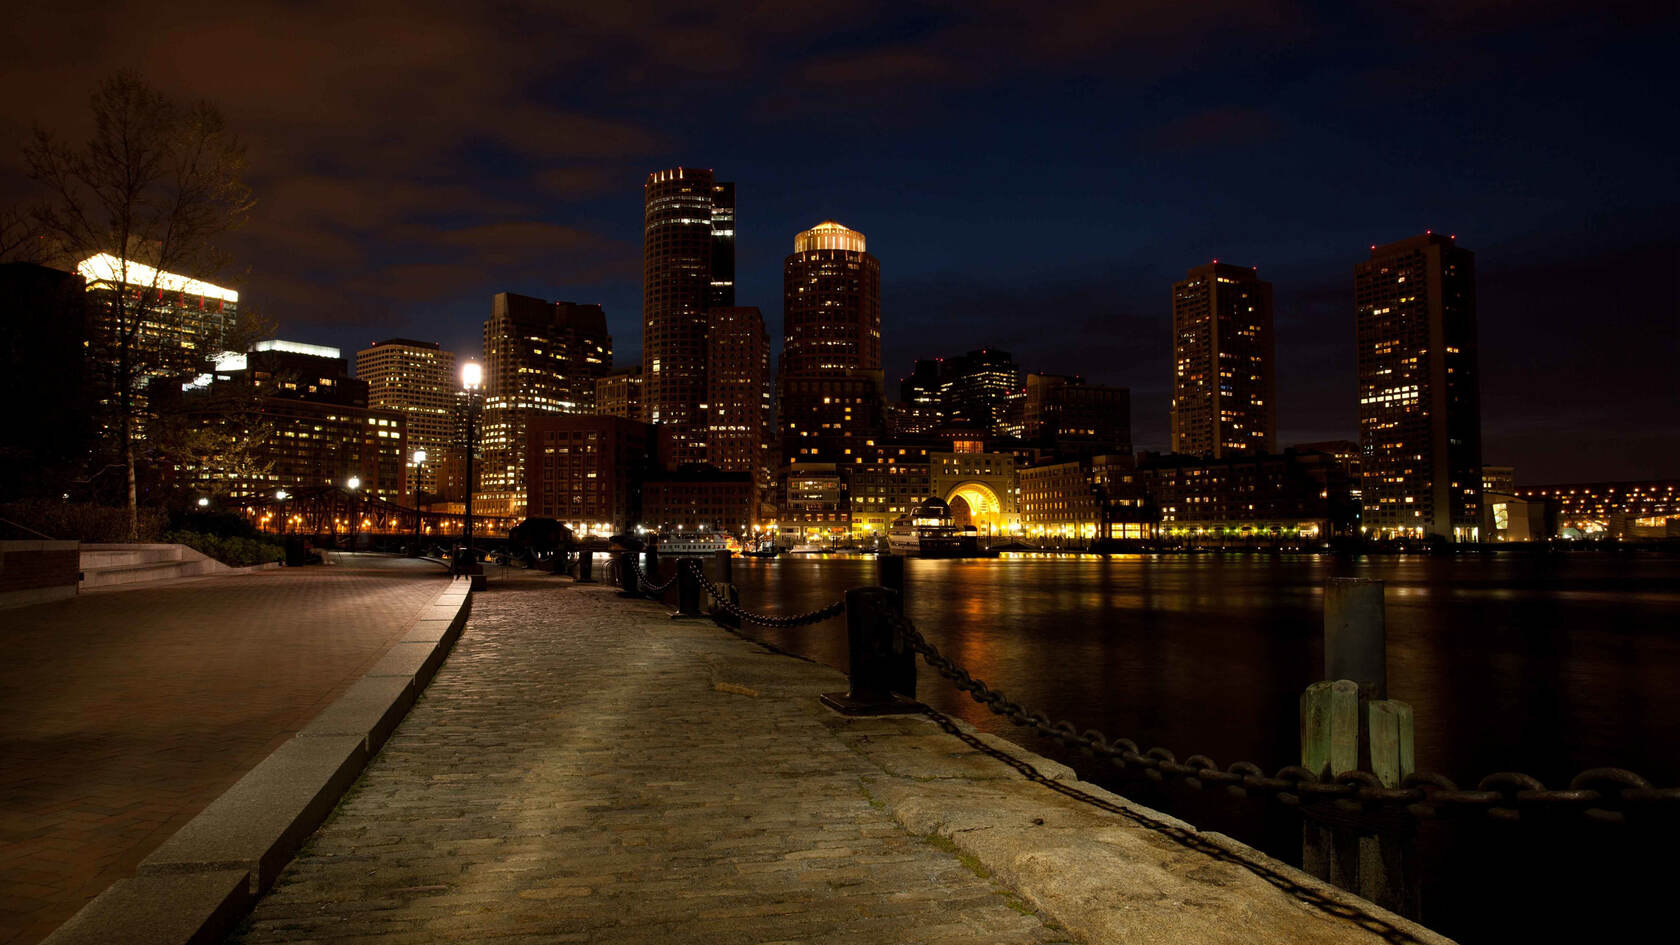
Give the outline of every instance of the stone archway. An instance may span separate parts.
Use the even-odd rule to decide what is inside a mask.
[[[953,523],[961,527],[972,527],[983,533],[995,533],[1003,528],[1003,512],[1001,503],[995,491],[984,482],[968,481],[959,484],[951,490],[945,500],[952,510]]]

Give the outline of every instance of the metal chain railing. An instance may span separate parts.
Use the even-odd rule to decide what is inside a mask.
[[[673,586],[678,579],[678,574],[673,574],[671,578],[662,585],[657,585],[650,581],[641,565],[637,555],[630,555],[629,559],[639,587],[648,593],[663,594]]]
[[[1209,756],[1195,753],[1180,763],[1172,751],[1155,746],[1145,750],[1129,738],[1111,739],[1095,729],[1081,730],[1070,721],[1054,721],[1044,712],[1031,712],[945,657],[905,616],[890,612],[884,615],[894,632],[934,670],[995,713],[1094,757],[1106,758],[1119,769],[1135,767],[1154,780],[1173,778],[1195,789],[1222,787],[1235,796],[1268,795],[1286,804],[1332,805],[1341,813],[1391,817],[1403,809],[1416,817],[1439,817],[1478,812],[1495,819],[1519,821],[1525,812],[1535,815],[1577,813],[1593,821],[1624,823],[1628,813],[1680,815],[1680,788],[1656,788],[1640,775],[1622,768],[1593,768],[1577,774],[1566,789],[1550,789],[1531,775],[1502,771],[1483,777],[1474,790],[1461,789],[1453,780],[1434,772],[1419,772],[1406,776],[1399,787],[1386,787],[1372,771],[1348,771],[1326,782],[1308,768],[1289,764],[1270,776],[1256,764],[1240,760],[1222,768]]]
[[[691,559],[684,562],[713,600],[719,610],[744,622],[777,629],[790,629],[813,624],[841,615],[845,610],[844,598],[818,609],[797,615],[766,615],[749,611],[730,601],[726,592],[718,585],[706,578],[700,562]]]
[[[1572,777],[1567,788],[1550,788],[1530,774],[1498,771],[1481,779],[1471,790],[1436,772],[1416,772],[1406,776],[1398,787],[1385,786],[1375,773],[1363,770],[1348,771],[1326,780],[1306,767],[1288,764],[1269,776],[1257,763],[1238,761],[1222,767],[1206,754],[1192,754],[1182,761],[1162,746],[1144,749],[1131,739],[1117,738],[1027,709],[949,659],[903,615],[888,608],[881,616],[894,636],[944,678],[995,713],[1092,757],[1105,758],[1118,769],[1135,769],[1155,781],[1171,779],[1196,789],[1222,788],[1235,797],[1269,796],[1287,805],[1306,805],[1319,815],[1371,821],[1402,817],[1437,818],[1479,813],[1500,820],[1576,814],[1597,822],[1625,823],[1630,815],[1680,817],[1680,787],[1657,788],[1636,772],[1614,767],[1590,768]],[[792,629],[840,616],[846,610],[844,599],[799,615],[771,615],[752,612],[731,601],[726,590],[706,577],[699,561],[683,560],[676,575],[662,585],[651,584],[633,554],[629,559],[641,587],[657,594],[670,589],[685,568],[711,596],[718,611],[745,622],[771,628]]]

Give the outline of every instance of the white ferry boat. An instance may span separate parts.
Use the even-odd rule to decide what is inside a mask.
[[[930,557],[994,557],[997,552],[980,548],[978,533],[971,527],[962,527],[955,524],[948,505],[937,498],[928,498],[921,503],[914,512],[900,517],[890,527],[888,533],[888,546],[892,553],[909,556]]]
[[[662,535],[658,540],[656,546],[658,552],[663,555],[686,556],[709,556],[720,550],[731,550],[728,536],[717,532],[701,532],[697,533],[679,533],[675,535]]]

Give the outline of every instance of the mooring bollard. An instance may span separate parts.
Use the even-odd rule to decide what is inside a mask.
[[[877,557],[879,583],[883,587],[894,592],[899,615],[903,615],[907,608],[906,579],[906,556],[888,554]],[[892,670],[892,690],[914,699],[916,694],[917,678],[917,654],[906,647],[891,656]]]
[[[887,617],[898,614],[897,594],[883,587],[866,587],[847,590],[844,597],[848,639],[849,669],[849,692],[823,693],[820,701],[843,714],[857,716],[914,713],[925,709],[921,703],[893,692],[898,674],[894,659],[909,649],[894,631]]]
[[[633,598],[642,596],[637,581],[634,558],[636,553],[629,551],[622,551],[616,557],[619,574],[620,589],[617,596],[624,598]]]
[[[643,594],[649,599],[662,601],[664,595],[662,591],[657,591],[652,588],[660,583],[661,575],[657,549],[651,543],[644,552],[643,561],[643,572],[648,585]]]
[[[678,559],[676,564],[677,572],[678,610],[668,615],[673,619],[697,619],[705,616],[700,609],[701,586],[698,573],[699,561],[694,559]]]
[[[594,553],[589,550],[581,550],[578,552],[577,573],[575,583],[595,583],[592,573]]]
[[[1383,582],[1363,579],[1330,579],[1325,588],[1324,649],[1327,680],[1311,684],[1301,698],[1301,764],[1326,781],[1351,770],[1370,770],[1386,788],[1396,786],[1415,769],[1411,706],[1387,698]],[[1303,867],[1306,871],[1402,915],[1416,919],[1421,911],[1415,824],[1396,818],[1378,828],[1359,828],[1342,816],[1318,817],[1310,805],[1303,805]]]
[[[714,559],[716,570],[714,585],[718,593],[707,592],[705,608],[720,625],[738,628],[741,620],[722,610],[721,604],[738,604],[738,593],[732,582],[732,552],[727,549],[720,549],[714,552]]]

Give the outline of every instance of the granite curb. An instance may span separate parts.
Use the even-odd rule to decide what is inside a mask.
[[[130,945],[206,945],[219,941],[247,912],[352,785],[436,673],[465,626],[471,604],[468,582],[456,579],[415,618],[409,631],[360,679],[297,734],[273,752],[142,861],[135,876],[114,883],[45,939],[42,945],[88,945],[121,942]]]

